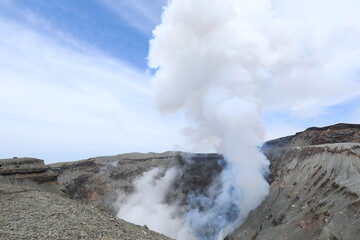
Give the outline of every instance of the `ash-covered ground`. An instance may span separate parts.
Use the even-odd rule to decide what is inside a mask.
[[[214,183],[227,164],[220,154],[195,154],[176,152],[167,152],[160,154],[142,154],[136,153],[94,158],[73,162],[44,165],[42,160],[31,158],[0,159],[0,210],[0,239],[168,239],[164,236],[148,230],[151,224],[142,223],[138,226],[124,221],[116,217],[122,212],[126,217],[132,217],[130,207],[141,209],[143,203],[151,203],[147,210],[157,209],[153,204],[160,203],[162,211],[171,205],[174,215],[163,215],[153,212],[149,220],[167,225],[159,216],[173,217],[186,223],[186,213],[194,209],[205,212],[206,203],[189,203],[189,196],[204,196],[211,197],[210,192],[216,190]],[[230,239],[359,239],[360,195],[360,125],[339,124],[323,128],[310,128],[296,135],[267,142],[263,148],[263,152],[271,162],[270,173],[266,177],[271,186],[269,195],[258,208],[252,211],[240,226],[226,237]],[[161,188],[161,181],[166,175],[166,170],[178,168],[169,181]],[[139,184],[139,180],[152,170],[154,174],[152,180],[144,185]],[[203,229],[209,234],[205,237],[194,234],[199,239],[207,239],[218,236],[214,229]],[[152,203],[149,189],[162,189],[156,201]],[[144,213],[139,219],[148,219]]]

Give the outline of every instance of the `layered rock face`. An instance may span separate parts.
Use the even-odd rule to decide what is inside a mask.
[[[9,229],[5,231],[0,230],[0,237],[22,239],[27,239],[26,232],[35,229],[37,225],[30,225],[34,216],[44,222],[38,225],[51,230],[43,231],[54,239],[58,238],[71,225],[75,225],[75,229],[81,229],[81,219],[90,224],[89,234],[78,238],[91,239],[91,234],[102,240],[101,228],[97,228],[96,218],[110,226],[107,237],[117,237],[121,235],[124,239],[145,239],[145,235],[155,239],[161,239],[166,237],[152,233],[148,233],[146,229],[116,220],[108,220],[119,210],[112,204],[116,201],[119,191],[133,193],[133,181],[144,173],[154,168],[168,169],[176,166],[179,173],[173,187],[175,195],[169,195],[165,200],[170,202],[175,200],[185,205],[188,194],[205,192],[222,170],[226,162],[220,154],[194,154],[179,152],[168,152],[159,154],[153,153],[143,154],[137,153],[125,154],[108,157],[98,157],[80,161],[54,164],[45,166],[42,160],[29,158],[0,159],[0,206],[9,218],[4,221],[5,214],[0,221],[1,229]],[[268,179],[270,186],[270,194],[257,209],[253,210],[243,224],[226,238],[229,239],[242,239],[269,240],[288,239],[295,240],[318,239],[325,240],[360,239],[360,125],[339,124],[322,128],[311,128],[291,136],[270,141],[264,144],[263,151],[271,163]],[[48,227],[48,221],[52,224],[61,223],[60,231],[53,231],[56,225]],[[80,235],[80,230],[68,231],[68,237]],[[90,204],[89,206],[65,198],[66,196]],[[32,233],[42,237],[40,230]],[[9,208],[11,201],[15,201],[13,207]],[[19,215],[25,221],[19,223]],[[108,213],[99,213],[96,208]],[[93,213],[96,219],[91,219]],[[39,205],[34,205],[35,200]],[[36,210],[30,210],[35,206]],[[51,220],[45,220],[44,216]]]
[[[9,177],[10,179],[19,180],[25,179],[29,179],[41,184],[44,183],[51,183],[49,182],[57,183],[57,175],[53,171],[49,170],[49,167],[44,165],[44,161],[39,159],[33,158],[14,158],[10,159],[0,159],[0,175]]]
[[[152,231],[145,227],[138,226],[113,217],[105,213],[99,211],[91,205],[83,204],[68,198],[68,191],[63,185],[58,183],[58,174],[48,166],[44,165],[44,161],[36,158],[14,158],[10,159],[0,159],[0,239],[147,239],[149,240],[170,239],[165,236]],[[78,165],[70,164],[71,168],[77,167],[84,168],[93,166],[92,164],[88,165],[89,161],[85,161]]]
[[[332,240],[341,239],[360,239],[360,125],[339,124],[323,128],[310,128],[305,131],[292,136],[267,142],[264,146],[264,153],[271,162],[271,181],[270,194],[262,204],[249,215],[247,219],[228,239],[243,239],[268,240],[289,239],[293,240],[316,239]]]
[[[320,128],[315,127],[309,128],[302,132],[296,133],[295,135],[281,138],[266,142],[264,147],[271,148],[290,147],[305,146],[325,144],[332,143],[360,143],[360,124],[346,124],[340,123],[338,124]]]
[[[44,165],[44,161],[39,159],[33,158],[15,158],[8,159],[0,159],[0,176],[1,182],[14,183],[14,182],[21,183],[26,183],[26,186],[30,184],[40,189],[44,189],[50,192],[60,193],[67,190],[63,186],[58,184],[57,178],[57,174],[48,167],[49,166]]]
[[[271,184],[269,196],[256,210],[252,211],[247,220],[232,234],[227,238],[232,239],[351,239],[360,238],[360,225],[358,221],[360,206],[360,172],[360,125],[341,124],[321,128],[310,128],[293,136],[278,139],[265,143],[263,149],[264,153],[271,162],[269,180]],[[59,175],[59,182],[67,188],[72,198],[94,204],[100,209],[115,215],[117,210],[113,206],[119,191],[131,193],[133,189],[132,181],[143,173],[155,167],[167,169],[175,166],[183,170],[174,188],[178,188],[184,194],[172,197],[185,200],[188,192],[204,190],[221,171],[224,163],[221,155],[215,154],[192,154],[177,152],[167,152],[160,154],[151,153],[147,154],[126,154],[109,157],[101,157],[75,162],[49,165],[51,169]]]
[[[59,175],[58,179],[59,183],[66,187],[71,198],[95,205],[97,207],[115,216],[118,210],[114,204],[120,191],[130,194],[133,190],[133,181],[144,173],[154,168],[161,168],[166,170],[172,167],[176,167],[180,170],[171,195],[167,196],[168,201],[174,199],[182,201],[184,205],[188,194],[195,191],[199,192],[204,191],[210,185],[212,181],[221,171],[225,163],[222,156],[218,154],[195,154],[179,152],[167,152],[163,153],[149,153],[145,154],[137,153],[124,154],[106,157],[98,157],[75,162],[52,164],[48,166]]]

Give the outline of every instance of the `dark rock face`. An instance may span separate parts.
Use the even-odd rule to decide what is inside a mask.
[[[245,222],[227,238],[233,239],[275,240],[282,239],[300,240],[309,239],[333,239],[360,239],[360,146],[359,142],[360,125],[338,124],[337,125],[321,128],[311,128],[292,136],[271,141],[266,143],[263,149],[265,154],[271,162],[270,168],[271,172],[271,179],[270,194],[258,208],[252,211]]]
[[[294,147],[298,146],[302,146],[317,145],[331,143],[360,143],[360,124],[348,124],[341,123],[329,126],[321,128],[313,127],[309,128],[302,132],[296,133],[295,135],[281,138],[266,142],[264,145],[264,148]]]
[[[66,187],[71,198],[88,203],[92,203],[100,209],[106,211],[114,216],[117,211],[113,204],[116,201],[119,191],[130,193],[133,191],[133,181],[143,173],[157,167],[168,169],[172,167],[176,167],[180,169],[180,173],[175,182],[174,189],[166,198],[167,202],[176,199],[185,204],[187,195],[194,192],[200,192],[205,191],[212,181],[222,170],[224,165],[224,161],[222,156],[218,154],[194,154],[178,152],[166,152],[161,154],[153,153],[143,154],[139,153],[123,154],[114,156],[93,158],[81,161],[65,163],[52,164],[48,166],[59,175],[58,179],[59,183]]]

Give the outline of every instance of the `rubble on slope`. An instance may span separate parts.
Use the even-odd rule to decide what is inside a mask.
[[[297,240],[316,239],[326,240],[360,239],[360,148],[359,139],[360,125],[339,124],[323,128],[312,128],[292,136],[271,141],[265,144],[264,152],[270,161],[271,179],[270,193],[264,202],[256,209],[252,211],[244,223],[229,236],[228,240],[237,239],[270,240],[287,239]]]

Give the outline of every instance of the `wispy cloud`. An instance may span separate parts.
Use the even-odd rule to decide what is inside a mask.
[[[167,0],[154,0],[150,1],[146,0],[134,0],[130,1],[114,0],[98,0],[102,3],[115,13],[117,14],[117,16],[124,20],[139,31],[146,35],[150,35],[155,26],[160,23],[160,19],[162,7],[166,5]]]
[[[148,76],[120,60],[111,58],[97,50],[87,46],[80,48],[76,46],[82,44],[76,40],[71,40],[70,36],[62,37],[58,34],[46,35],[35,31],[26,24],[17,23],[6,18],[0,16],[0,31],[2,36],[7,36],[0,39],[0,113],[2,117],[0,121],[2,128],[0,129],[2,150],[0,157],[27,155],[39,157],[44,157],[48,160],[68,160],[93,156],[133,151],[164,151],[172,148],[179,137],[177,124],[170,119],[163,119],[152,106],[150,93],[151,85]]]

